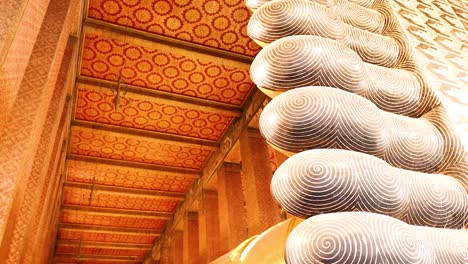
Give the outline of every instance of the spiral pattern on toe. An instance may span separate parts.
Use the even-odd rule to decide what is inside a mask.
[[[323,213],[353,211],[364,211],[385,214],[399,219],[411,224],[427,226],[455,228],[463,228],[468,219],[468,197],[465,190],[458,181],[450,177],[409,171],[392,167],[384,161],[375,157],[361,153],[343,150],[322,149],[301,152],[289,158],[278,168],[273,177],[271,185],[271,189],[273,196],[280,206],[289,213],[304,218]]]
[[[298,35],[309,35],[318,36],[338,41],[346,45],[358,53],[364,61],[388,67],[394,66],[398,62],[399,48],[397,43],[390,38],[373,33],[344,24],[342,20],[327,8],[317,3],[307,0],[280,0],[264,4],[251,18],[247,30],[248,35],[257,42],[262,43],[270,43],[278,39],[289,36]],[[352,12],[342,10],[347,14]]]
[[[372,9],[366,8],[347,0],[337,0],[336,8],[336,12],[341,19],[346,23],[354,27],[371,32],[376,33],[382,33],[385,23],[385,19],[382,14]]]
[[[271,44],[262,50],[257,56],[251,65],[250,74],[253,81],[260,87],[271,90],[284,91],[305,86],[328,86],[338,88],[358,94],[363,93],[367,88],[364,64],[358,55],[342,44],[331,40],[313,36],[292,36],[283,38]],[[341,56],[339,60],[335,60],[337,56]]]
[[[288,238],[286,245],[286,262],[292,264],[325,263],[348,264],[377,263],[409,263],[432,264],[432,253],[425,238],[415,227],[390,217],[371,213],[352,212],[348,213],[334,213],[315,216],[304,221],[293,230]]]
[[[269,45],[260,52],[252,63],[250,72],[252,80],[261,88],[276,91],[283,91],[306,86],[325,86],[334,87],[357,94],[362,95],[377,105],[383,110],[396,112],[400,114],[417,117],[428,111],[427,107],[434,99],[421,96],[421,84],[414,74],[406,70],[392,69],[364,63],[359,55],[344,45],[336,41],[315,36],[293,36],[280,39]],[[381,97],[391,93],[395,97]],[[400,89],[405,91],[399,94]]]
[[[440,100],[427,81],[414,58],[410,42],[405,35],[387,0],[278,0],[274,1],[246,0],[257,4],[248,27],[248,35],[264,47],[251,65],[251,78],[262,91],[274,98],[264,109],[259,121],[261,133],[272,146],[291,152],[304,152],[294,155],[279,167],[272,180],[271,190],[276,201],[289,213],[304,218],[311,217],[296,228],[289,237],[286,247],[286,263],[433,263],[468,264],[468,232],[444,229],[468,227],[468,154],[455,133]],[[412,226],[405,223],[437,228]]]
[[[325,87],[304,87],[288,91],[273,99],[265,108],[260,117],[260,130],[267,141],[275,146],[288,151],[297,152],[314,148],[335,148],[346,149],[366,153],[382,158],[394,166],[401,168],[432,173],[436,171],[443,159],[443,139],[439,132],[427,120],[410,118],[383,112],[366,99],[337,89]]]
[[[399,58],[400,49],[397,43],[388,37],[375,34],[359,29],[347,26],[345,29],[346,40],[343,42],[358,54],[365,62],[377,65],[391,68],[397,65]]]
[[[313,148],[343,148],[367,153],[382,157],[389,143],[384,125],[384,120],[380,112],[373,104],[361,97],[332,88],[318,87],[304,87],[285,92],[271,101],[265,108],[260,117],[260,130],[267,141],[275,146],[288,151],[298,152]]]
[[[441,134],[430,122],[425,119],[414,119],[392,114],[386,114],[386,130],[390,143],[383,157],[384,160],[398,167],[418,171],[431,173],[438,172],[438,168],[443,161],[443,151],[444,147],[443,138]]]
[[[418,116],[421,108],[421,93],[420,89],[414,89],[415,84],[418,83],[418,79],[411,73],[405,70],[388,69],[388,68],[376,66],[371,64],[367,64],[368,72],[367,76],[369,83],[368,90],[361,96],[367,98],[381,109],[388,112],[408,116]],[[401,100],[401,98],[405,98],[405,100]]]
[[[287,36],[300,35],[313,35],[341,41],[345,39],[344,25],[342,21],[333,13],[320,4],[306,0],[280,0],[265,4],[252,15],[247,28],[247,33],[252,39],[267,43],[270,43],[276,40]]]

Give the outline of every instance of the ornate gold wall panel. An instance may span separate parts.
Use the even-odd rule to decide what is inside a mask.
[[[425,0],[409,1],[395,0],[389,2],[403,29],[407,38],[415,50],[414,55],[425,76],[429,81],[448,111],[450,119],[455,123],[457,131],[464,141],[465,146],[468,146],[468,92],[465,88],[468,84],[468,71],[466,67],[468,58],[468,2],[461,0]]]

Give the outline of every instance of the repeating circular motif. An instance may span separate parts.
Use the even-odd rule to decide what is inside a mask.
[[[82,54],[83,61],[84,60],[88,60],[88,61],[92,60],[96,58],[96,53],[92,48],[88,47],[84,47]]]
[[[109,70],[109,66],[104,62],[102,61],[94,61],[91,65],[92,70],[93,70],[98,73],[104,73],[108,71]]]
[[[171,5],[170,1],[166,0],[157,0],[159,1],[155,1],[152,5],[153,11],[157,13],[159,15],[166,15],[171,13],[173,9],[172,5]]]
[[[178,74],[180,73],[177,67],[171,66],[169,66],[163,70],[163,75],[167,78],[174,78],[180,75]]]
[[[118,121],[123,121],[125,117],[124,116],[123,114],[116,112],[114,112],[110,114],[109,117],[111,120]]]
[[[221,35],[221,39],[224,44],[232,44],[237,42],[238,40],[238,35],[234,33],[236,32],[231,31],[227,31]]]
[[[142,53],[137,47],[133,47],[131,46],[124,49],[124,53],[126,57],[127,58],[131,60],[137,60],[141,58],[142,54]]]
[[[191,36],[190,33],[186,31],[181,32],[177,33],[176,37],[180,39],[185,40],[190,42],[194,41],[193,40],[192,34]]]
[[[236,22],[237,23],[245,23],[249,20],[250,16],[250,15],[247,9],[243,7],[238,7],[240,8],[236,8],[233,12],[232,10],[231,16],[232,20]]]
[[[217,78],[214,82],[214,86],[218,88],[219,88],[227,86],[229,82],[227,78],[223,77],[221,77]]]
[[[118,2],[111,0],[106,0],[102,1],[100,6],[103,11],[108,15],[114,15],[118,14],[122,11],[122,7],[121,6]]]
[[[89,16],[93,18],[159,34],[163,34],[168,36],[191,41],[197,43],[252,56],[258,53],[261,48],[245,35],[245,29],[250,13],[244,5],[242,0],[219,1],[215,0],[180,0],[132,1],[122,2],[115,0],[96,0],[90,2],[89,11]],[[226,34],[226,32],[231,30],[234,32]],[[229,19],[225,16],[230,15]],[[236,37],[230,35],[232,34],[236,35]],[[233,25],[231,21],[235,22]]]
[[[107,61],[113,66],[116,67],[120,67],[124,65],[125,61],[125,57],[119,54],[114,54],[116,53],[109,55],[109,57],[107,57]]]
[[[191,132],[192,128],[192,126],[188,124],[181,124],[183,125],[179,126],[179,130],[186,133]],[[194,135],[191,133],[189,133],[189,135]]]
[[[183,90],[189,86],[189,84],[185,79],[179,78],[181,79],[177,79],[172,82],[173,87],[179,90]]]
[[[228,17],[224,15],[222,15],[212,20],[211,24],[215,29],[220,30],[224,30],[230,27],[231,22],[230,21]]]
[[[134,27],[135,24],[131,17],[129,16],[123,15],[125,16],[120,16],[117,20],[117,22],[118,24],[130,27]]]
[[[193,0],[174,0],[174,2],[173,3],[179,7],[185,7],[190,4],[190,2]]]
[[[205,13],[209,15],[213,15],[219,13],[221,6],[219,2],[215,0],[208,0],[203,3],[203,9]]]
[[[134,16],[138,22],[143,23],[147,23],[153,20],[154,19],[154,15],[148,9],[144,8],[139,8],[134,11]]]
[[[183,13],[183,15],[186,21],[190,23],[195,23],[199,22],[202,18],[202,15],[200,11],[196,8],[192,8],[185,10]]]
[[[233,7],[234,7],[238,6],[242,4],[243,0],[223,0],[223,3],[228,6]]]
[[[100,40],[96,42],[95,43],[94,47],[101,53],[108,53],[112,51],[112,46],[110,42],[106,40]]]
[[[180,69],[185,72],[190,72],[196,69],[196,65],[194,61],[190,59],[186,59],[180,63]]]
[[[238,105],[244,101],[253,86],[250,80],[247,69],[242,69],[191,58],[178,54],[165,53],[151,48],[138,46],[112,39],[108,39],[92,34],[87,34],[83,52],[83,61],[81,71],[81,75],[113,81],[117,81],[120,75],[122,76],[121,82],[137,86],[165,91]],[[237,42],[237,37],[233,31],[226,31],[222,38],[226,42]],[[215,39],[207,39],[207,41],[219,41]],[[252,85],[244,85],[248,82]],[[233,96],[232,92],[233,88],[235,92]]]
[[[166,27],[169,31],[176,31],[182,28],[183,24],[183,23],[180,18],[179,18],[176,16],[169,16],[171,17],[167,17],[164,21],[164,23]]]
[[[89,7],[88,12],[89,16],[97,19],[102,19],[104,15],[103,14],[100,9],[93,7]]]
[[[194,35],[200,38],[204,38],[210,35],[211,34],[211,30],[209,26],[206,24],[199,24],[201,25],[197,25],[194,29]]]
[[[124,135],[91,130],[86,128],[73,127],[72,132],[72,136],[71,153],[79,155],[83,155],[140,162],[156,164],[160,165],[200,169],[209,155],[211,151],[187,146],[181,146],[144,140],[140,139],[136,140],[139,144],[133,145],[128,144],[129,139],[124,137]],[[178,153],[187,153],[192,158],[182,161],[176,158]],[[192,157],[192,155],[198,155],[203,158],[202,160]],[[96,145],[96,140],[101,141],[101,144]],[[198,154],[191,154],[193,152]]]
[[[147,75],[146,79],[149,83],[150,84],[158,84],[162,82],[163,78],[162,78],[161,74],[157,73],[149,73],[151,74]]]
[[[141,2],[141,0],[122,0],[123,4],[129,7],[133,7],[138,6]]]
[[[145,73],[150,72],[153,68],[150,62],[146,60],[142,60],[144,61],[139,61],[136,65],[137,68],[140,72]]]
[[[91,206],[124,209],[145,210],[167,212],[173,212],[179,201],[174,200],[162,199],[156,197],[142,196],[129,196],[124,194],[105,192],[97,190],[93,192],[93,198],[91,201]],[[90,190],[86,189],[70,187],[64,187],[64,204],[81,205],[89,205],[89,196]]]

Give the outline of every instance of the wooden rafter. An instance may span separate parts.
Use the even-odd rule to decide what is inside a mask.
[[[120,84],[127,92],[142,95],[150,96],[152,97],[181,102],[197,106],[197,105],[201,105],[209,110],[217,111],[221,110],[225,112],[228,112],[234,116],[240,116],[242,108],[238,106],[194,97],[186,96],[168,92],[155,90],[127,84]],[[91,77],[79,76],[77,78],[77,82],[83,84],[101,87],[101,88],[114,89],[118,85],[116,81],[111,81],[99,79]]]
[[[64,187],[93,189],[93,191],[97,191],[114,192],[121,194],[121,193],[141,195],[142,196],[148,196],[154,198],[167,199],[172,200],[183,201],[185,198],[185,194],[181,193],[168,192],[140,189],[123,187],[111,186],[97,184],[83,183],[71,182],[67,181],[64,186]]]
[[[220,167],[231,149],[242,133],[248,126],[250,122],[260,108],[264,107],[269,101],[266,95],[256,88],[246,104],[246,107],[243,112],[241,117],[230,127],[221,141],[221,149],[213,155],[208,161],[203,170],[201,179],[198,184],[192,186],[187,192],[187,199],[177,208],[171,221],[167,224],[165,229],[159,239],[155,241],[152,252],[157,254],[159,250],[159,245],[165,244],[163,243],[173,231],[179,222],[181,222],[186,212],[190,211],[191,207],[200,196],[205,186]],[[151,253],[146,256],[151,258]]]
[[[139,210],[123,209],[119,209],[99,207],[86,206],[72,205],[62,205],[62,210],[65,211],[67,210],[98,214],[104,214],[112,216],[139,216],[150,217],[156,219],[168,219],[173,215],[170,213],[150,211]]]
[[[97,229],[86,229],[74,227],[60,227],[59,230],[66,231],[75,231],[87,233],[103,233],[108,234],[125,235],[129,235],[150,236],[160,236],[160,232],[147,233],[143,233],[135,231],[126,231],[118,230],[119,228],[115,230],[108,230],[107,228]]]
[[[100,164],[112,165],[136,168],[146,169],[163,172],[172,172],[184,174],[188,176],[193,176],[193,178],[198,178],[201,173],[199,170],[183,168],[164,166],[145,163],[125,161],[94,157],[79,155],[72,154],[68,154],[67,159],[71,160],[82,161]]]
[[[108,31],[113,32],[135,38],[148,40],[153,42],[157,42],[163,44],[196,52],[206,54],[217,57],[230,60],[249,64],[253,61],[253,57],[215,48],[194,43],[186,41],[147,32],[122,26],[98,20],[89,17],[85,19],[85,27],[90,27],[94,28]]]
[[[117,232],[123,232],[135,234],[151,234],[158,235],[161,233],[156,230],[153,229],[135,228],[111,227],[107,226],[92,225],[82,224],[68,224],[60,223],[59,228],[78,230],[92,230],[96,231]]]
[[[96,248],[117,249],[146,249],[150,250],[151,246],[147,244],[136,244],[120,243],[98,242],[84,241],[80,244],[82,248]],[[57,245],[60,246],[69,246],[76,247],[80,245],[79,241],[70,240],[66,240],[64,241],[57,241]]]
[[[204,146],[208,149],[213,150],[217,150],[219,146],[218,142],[203,139],[193,138],[177,135],[165,133],[156,132],[147,130],[138,129],[106,124],[92,122],[80,120],[73,120],[71,125],[87,128],[95,129],[105,131],[121,133],[132,135],[147,137],[153,139],[158,139],[172,141],[179,143],[184,143],[195,144]]]
[[[80,254],[82,255],[78,256],[75,254],[67,254],[57,253],[59,254],[55,254],[56,258],[72,259],[81,260],[96,260],[105,261],[122,262],[135,261],[135,262],[143,260],[143,258],[142,257],[132,256],[114,256],[100,255],[96,255]],[[58,260],[57,263],[61,263]]]

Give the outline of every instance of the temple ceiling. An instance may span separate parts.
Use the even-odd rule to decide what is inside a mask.
[[[186,192],[201,176],[210,159],[218,159],[221,142],[231,133],[253,96],[254,86],[249,76],[250,62],[260,49],[246,34],[247,23],[251,14],[242,0],[213,0],[209,1],[167,0],[142,1],[136,0],[87,0],[83,12],[83,26],[81,34],[81,45],[75,89],[75,102],[70,139],[56,250],[56,263],[139,263],[151,250],[153,243],[159,238],[176,211],[186,198]],[[238,153],[229,155],[237,162]]]

